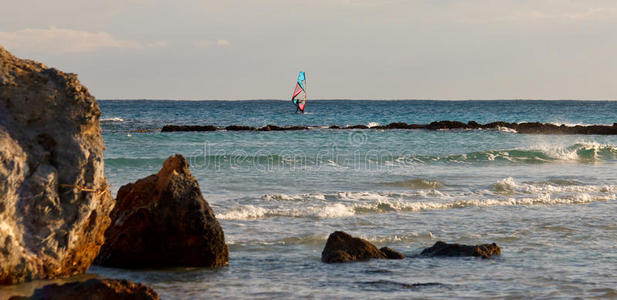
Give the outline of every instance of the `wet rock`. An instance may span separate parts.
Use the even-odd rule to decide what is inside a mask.
[[[182,126],[174,125],[165,125],[161,130],[161,132],[165,132],[186,131],[216,131],[217,127],[210,125],[203,126],[197,125],[180,125]]]
[[[449,244],[441,241],[437,241],[432,247],[424,249],[421,253],[421,255],[428,256],[472,256],[476,257],[489,258],[495,255],[501,255],[501,250],[498,245],[494,243],[490,244],[484,244],[471,246],[469,245],[453,244]]]
[[[303,130],[307,130],[308,128],[309,127],[299,126],[295,126],[281,127],[274,125],[267,125],[263,127],[256,130],[259,131],[286,131]]]
[[[110,221],[108,216],[114,204],[103,171],[103,154],[104,148],[99,121],[101,112],[95,99],[78,80],[75,74],[64,73],[34,61],[18,59],[0,46],[0,284],[11,284],[38,279],[50,279],[78,274],[86,271],[97,254],[103,242],[103,234]]]
[[[384,247],[380,248],[380,251],[384,253],[388,259],[404,259],[405,257],[403,254],[396,251],[388,247]]]
[[[426,126],[426,128],[431,130],[446,129],[463,129],[467,127],[465,123],[460,122],[456,121],[440,121],[438,122],[432,122]]]
[[[337,263],[368,260],[374,258],[380,259],[395,258],[401,258],[402,254],[388,248],[384,248],[389,252],[385,253],[381,250],[371,243],[363,239],[353,237],[345,232],[337,231],[330,235],[323,251],[322,252],[322,261],[326,263]]]
[[[117,195],[116,205],[111,213],[112,224],[105,233],[105,242],[95,263],[105,266],[125,268],[163,267],[214,267],[226,265],[229,259],[228,248],[224,240],[224,233],[211,208],[202,196],[198,183],[190,172],[188,162],[183,156],[176,154],[165,161],[162,168],[158,173],[121,187]]]
[[[432,130],[455,129],[493,129],[508,128],[519,133],[530,134],[577,134],[588,135],[592,134],[609,135],[617,135],[617,126],[596,125],[584,126],[579,125],[575,126],[567,126],[563,124],[560,126],[548,123],[541,123],[535,122],[518,124],[499,121],[485,124],[480,124],[474,121],[470,121],[466,124],[458,121],[441,121],[428,124],[409,124],[402,122],[398,122],[371,127],[364,125],[357,125],[342,127],[336,125],[332,125],[327,128],[332,129],[375,129],[379,130],[398,129],[419,129]],[[311,128],[303,126],[290,126],[282,127],[274,125],[269,125],[259,128],[245,126],[231,125],[224,128],[218,128],[214,126],[199,126],[189,125],[187,126],[167,125],[163,127],[162,132],[183,131],[211,131],[223,129],[230,131],[276,131],[307,130]]]
[[[34,294],[30,297],[13,296],[9,300],[66,300],[64,299],[78,300],[82,299],[87,300],[106,300],[110,299],[121,300],[155,300],[159,299],[157,293],[151,288],[142,284],[131,282],[127,280],[105,279],[92,279],[82,282],[73,282],[60,285],[56,284],[47,285],[42,288],[35,290]]]
[[[369,127],[365,125],[355,125],[351,126],[345,127],[345,129],[368,129]]]
[[[228,131],[252,131],[257,129],[255,127],[243,126],[231,125],[224,128]]]

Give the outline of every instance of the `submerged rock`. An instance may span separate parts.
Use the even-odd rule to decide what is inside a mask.
[[[34,294],[30,297],[13,296],[9,300],[63,300],[67,299],[78,300],[82,299],[87,300],[106,300],[110,299],[125,300],[155,300],[159,299],[157,293],[151,288],[142,284],[131,282],[127,280],[105,279],[92,279],[82,282],[73,282],[60,285],[56,284],[47,285],[39,289],[35,290]]]
[[[381,250],[371,243],[363,239],[353,237],[345,232],[337,231],[330,235],[323,251],[322,252],[322,261],[326,263],[338,263],[356,261],[365,261],[373,258],[382,259],[397,259],[404,258],[404,255],[385,247]]]
[[[117,202],[111,214],[112,224],[105,233],[105,242],[95,263],[105,266],[126,268],[161,267],[181,266],[186,267],[214,267],[226,265],[229,259],[228,248],[224,240],[224,233],[211,208],[202,196],[198,183],[190,172],[188,162],[182,155],[174,155],[167,159],[158,173],[121,187],[117,195]]]
[[[0,284],[12,284],[35,279],[50,279],[78,274],[86,271],[97,254],[103,242],[103,234],[109,223],[109,213],[114,203],[103,172],[103,154],[104,148],[99,121],[101,112],[95,99],[78,80],[75,74],[64,73],[34,61],[18,59],[0,46]]]
[[[454,244],[450,244],[440,241],[438,241],[431,247],[424,249],[421,253],[421,255],[428,256],[472,256],[476,257],[489,258],[495,255],[501,255],[501,250],[498,245],[494,243],[490,244],[484,244],[471,246],[469,245]]]

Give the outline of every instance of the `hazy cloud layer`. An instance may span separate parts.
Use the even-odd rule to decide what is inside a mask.
[[[614,78],[617,73],[617,2],[605,0],[579,1],[563,0],[471,0],[467,1],[339,0],[296,1],[290,0],[239,1],[189,0],[180,2],[156,0],[106,1],[44,1],[25,0],[6,3],[0,13],[0,43],[17,54],[38,60],[78,74],[98,98],[221,99],[288,98],[298,70],[306,70],[309,83],[309,97],[319,98],[406,99],[491,99],[514,98],[574,99],[617,99],[617,85]]]

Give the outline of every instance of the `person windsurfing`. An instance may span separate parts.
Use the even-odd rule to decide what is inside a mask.
[[[304,111],[306,103],[306,79],[305,72],[301,71],[300,70],[294,91],[291,99],[294,104],[295,104],[297,108],[296,113],[299,111],[304,114]],[[303,94],[303,98],[298,97],[302,92]]]
[[[304,100],[302,99],[298,99],[296,104],[297,110],[296,108],[296,112],[297,114],[299,110],[303,115],[304,111]]]

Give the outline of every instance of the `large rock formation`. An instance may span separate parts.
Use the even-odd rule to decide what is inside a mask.
[[[330,235],[322,252],[322,261],[326,263],[337,263],[368,260],[373,258],[382,259],[401,259],[405,256],[387,247],[379,249],[371,243],[363,239],[353,237],[345,232],[337,231]]]
[[[30,60],[18,59],[0,46],[0,284],[11,284],[34,279],[48,279],[77,274],[86,271],[97,254],[103,242],[103,234],[109,223],[108,215],[114,203],[103,173],[103,152],[104,148],[99,121],[101,113],[98,104],[85,87],[80,84],[75,74],[65,73]]]
[[[121,187],[117,195],[117,203],[111,214],[112,224],[105,234],[105,243],[95,263],[106,266],[130,268],[183,266],[204,267],[224,266],[228,263],[229,256],[222,229],[215,217],[213,211],[203,197],[197,182],[190,172],[187,160],[182,155],[175,155],[165,161],[162,169],[156,174]]]
[[[106,300],[110,299],[119,300],[159,300],[157,293],[149,287],[138,283],[134,283],[126,280],[104,279],[91,279],[84,282],[72,282],[61,285],[55,284],[47,285],[42,288],[35,290],[34,294],[30,297],[13,296],[9,300],[64,300],[68,299],[77,300]]]
[[[473,245],[449,244],[442,241],[438,241],[431,247],[424,249],[421,253],[421,255],[428,256],[472,256],[485,258],[489,258],[495,255],[501,255],[501,250],[498,245],[494,243],[490,244]]]

